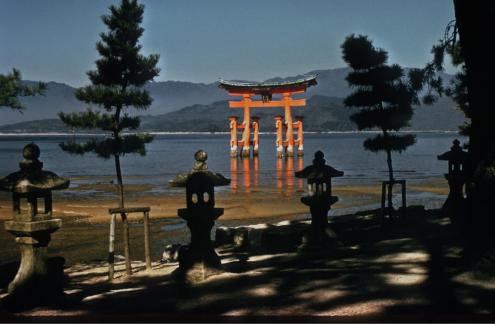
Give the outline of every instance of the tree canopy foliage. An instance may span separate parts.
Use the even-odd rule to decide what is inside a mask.
[[[12,72],[5,75],[0,73],[0,107],[5,107],[20,111],[24,110],[25,108],[20,101],[18,97],[28,96],[32,96],[40,94],[43,94],[46,88],[45,84],[41,82],[33,86],[29,86],[22,83],[22,77],[20,71],[14,68]]]
[[[145,83],[154,79],[160,73],[157,65],[160,56],[154,54],[147,56],[140,54],[141,47],[139,40],[145,30],[140,26],[143,19],[144,5],[138,4],[136,0],[122,0],[119,6],[109,6],[110,14],[102,16],[102,20],[109,30],[100,34],[101,40],[97,42],[96,48],[101,57],[96,61],[96,69],[87,73],[92,84],[76,90],[75,95],[78,100],[102,108],[103,112],[96,111],[89,109],[85,112],[75,113],[59,113],[60,119],[70,128],[99,129],[107,133],[108,137],[97,139],[92,139],[84,143],[69,142],[59,144],[63,150],[75,154],[82,154],[93,151],[98,156],[106,159],[113,156],[115,160],[117,176],[121,195],[121,207],[123,207],[123,189],[119,156],[129,153],[136,153],[142,155],[146,153],[145,144],[151,142],[153,138],[148,134],[122,134],[123,132],[136,130],[140,124],[139,118],[130,115],[126,109],[131,108],[143,110],[150,106],[152,99],[147,91],[141,88]]]
[[[365,149],[376,152],[381,151],[402,151],[415,143],[415,137],[411,135],[390,134],[390,131],[397,131],[404,127],[408,126],[413,113],[412,104],[417,102],[417,97],[413,88],[403,81],[404,71],[399,65],[387,65],[388,53],[383,49],[375,48],[366,35],[349,35],[341,45],[344,61],[353,69],[346,78],[347,81],[354,90],[344,101],[345,106],[359,108],[359,111],[351,115],[350,119],[357,125],[359,130],[370,129],[380,129],[383,133],[367,140],[364,143]]]

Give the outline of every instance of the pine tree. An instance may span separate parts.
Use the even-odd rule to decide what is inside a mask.
[[[141,46],[138,41],[144,30],[140,25],[143,19],[144,5],[138,4],[136,0],[122,0],[118,7],[113,5],[109,7],[111,14],[102,16],[103,23],[108,27],[108,32],[100,34],[101,40],[96,44],[96,48],[101,57],[96,62],[97,69],[87,73],[92,85],[77,89],[75,95],[77,99],[86,103],[95,105],[104,110],[104,112],[89,110],[81,113],[59,114],[60,119],[70,128],[100,129],[108,134],[104,139],[93,139],[83,143],[73,141],[59,144],[63,150],[75,154],[83,154],[87,152],[94,152],[98,156],[106,159],[114,157],[119,195],[119,207],[124,208],[124,189],[120,161],[120,156],[130,153],[146,154],[145,144],[151,142],[153,138],[148,134],[121,134],[127,130],[136,130],[140,124],[140,118],[129,116],[127,109],[131,107],[142,110],[147,109],[152,101],[147,91],[141,88],[145,83],[152,80],[159,74],[159,70],[156,66],[160,55],[143,56],[140,52]]]
[[[32,96],[40,94],[43,94],[46,88],[45,84],[40,82],[36,85],[32,86],[28,86],[22,83],[22,79],[21,74],[17,69],[13,69],[11,73],[4,75],[0,73],[0,107],[7,107],[16,110],[21,111],[26,108],[20,102],[18,97],[27,96]]]
[[[415,143],[415,136],[410,134],[399,135],[395,132],[408,125],[413,113],[412,104],[417,102],[417,97],[412,86],[402,80],[404,70],[398,65],[387,65],[388,55],[386,51],[374,47],[372,43],[365,35],[349,35],[341,45],[344,60],[352,69],[346,79],[354,92],[344,99],[344,104],[348,107],[357,107],[361,110],[351,115],[350,119],[357,125],[359,130],[377,128],[383,132],[373,138],[369,138],[364,141],[364,149],[374,152],[385,151],[387,155],[387,163],[389,176],[388,199],[388,208],[392,210],[392,187],[395,180],[392,162],[392,151],[402,152]]]

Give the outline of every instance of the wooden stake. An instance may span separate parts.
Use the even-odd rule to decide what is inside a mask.
[[[145,256],[146,268],[147,270],[151,270],[152,266],[151,265],[150,244],[150,238],[149,217],[149,212],[144,212],[144,238]]]
[[[121,215],[123,223],[123,227],[124,245],[124,252],[126,268],[126,273],[127,275],[131,275],[132,273],[130,256],[129,231],[129,226],[127,218],[127,216],[125,213],[121,213]]]
[[[114,247],[115,235],[115,220],[116,216],[115,214],[111,214],[110,226],[109,243],[109,253],[108,257],[109,267],[109,281],[112,281],[114,277],[114,269],[115,251]]]

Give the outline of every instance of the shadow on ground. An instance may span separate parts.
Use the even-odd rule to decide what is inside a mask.
[[[106,269],[103,264],[98,268],[95,264],[79,265],[79,275],[72,275],[66,289],[66,297],[64,303],[51,307],[39,308],[18,314],[6,313],[4,318],[17,321],[162,321],[188,322],[195,321],[373,321],[427,322],[440,321],[456,322],[477,321],[494,321],[495,281],[477,279],[461,256],[462,250],[452,225],[435,210],[426,211],[418,207],[409,207],[405,221],[396,219],[381,226],[375,210],[341,217],[330,224],[342,243],[334,249],[316,254],[298,254],[294,252],[273,254],[226,254],[222,257],[226,272],[196,285],[179,284],[174,281],[170,272],[173,266],[156,264],[152,272],[139,271],[133,276],[110,283],[104,280]],[[85,268],[92,273],[84,272]]]

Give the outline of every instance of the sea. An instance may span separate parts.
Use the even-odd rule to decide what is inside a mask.
[[[155,138],[147,147],[147,155],[127,154],[120,160],[125,183],[148,184],[155,186],[165,194],[175,192],[165,185],[178,174],[189,172],[194,164],[194,153],[199,150],[205,150],[208,155],[207,163],[209,170],[220,173],[233,180],[230,188],[224,188],[219,190],[232,190],[247,187],[259,186],[270,187],[293,181],[295,172],[311,164],[316,151],[321,150],[325,156],[326,163],[346,174],[342,177],[334,179],[336,184],[364,184],[375,183],[387,179],[388,175],[385,152],[374,153],[363,149],[363,140],[376,135],[372,132],[330,132],[326,133],[305,133],[304,142],[304,157],[276,159],[275,134],[260,133],[260,150],[258,158],[242,159],[231,159],[229,153],[229,134],[193,133],[164,133],[154,134]],[[44,169],[52,171],[64,177],[73,178],[72,186],[91,181],[112,181],[115,177],[114,159],[102,159],[89,152],[84,155],[72,155],[60,150],[59,143],[70,140],[82,142],[95,135],[79,134],[1,134],[0,139],[0,176],[6,175],[19,169],[18,163],[22,160],[22,149],[27,144],[33,142],[39,146],[41,151],[40,159],[44,164]],[[447,162],[437,160],[437,155],[449,150],[455,138],[465,143],[468,139],[455,132],[415,132],[417,142],[403,152],[392,154],[395,177],[413,182],[442,177],[447,170]]]
[[[376,134],[360,132],[336,133],[305,133],[305,155],[301,157],[276,159],[275,134],[261,134],[259,158],[231,159],[229,153],[230,134],[156,134],[153,142],[147,145],[147,154],[143,156],[131,154],[124,156],[121,160],[125,184],[144,184],[155,195],[184,195],[184,188],[170,188],[167,183],[177,175],[189,172],[194,164],[194,153],[201,149],[208,153],[207,163],[210,170],[222,174],[232,180],[230,186],[220,187],[216,191],[223,191],[226,196],[243,194],[247,196],[258,187],[258,193],[279,195],[278,191],[297,200],[304,193],[304,180],[294,178],[294,172],[311,164],[316,150],[324,152],[326,163],[339,170],[344,171],[344,176],[333,180],[335,186],[376,184],[379,189],[380,182],[388,177],[385,152],[373,153],[363,149],[363,140]],[[7,135],[0,135],[0,177],[20,169],[18,164],[22,159],[22,148],[33,141],[40,147],[44,169],[52,171],[71,180],[71,188],[86,185],[78,190],[64,190],[56,193],[64,196],[81,195],[84,200],[102,194],[91,190],[91,184],[115,182],[114,159],[105,160],[89,153],[82,156],[69,154],[60,150],[59,143],[68,140],[84,141],[92,136],[73,134],[41,134]],[[409,190],[409,185],[415,182],[444,181],[443,175],[447,170],[447,162],[438,160],[437,155],[449,150],[455,138],[464,143],[467,139],[453,132],[416,132],[417,143],[401,153],[392,154],[396,179],[408,179],[407,205],[422,205],[426,208],[440,208],[446,199],[445,195]],[[108,243],[108,223],[81,222],[75,217],[72,221],[64,220],[64,226],[55,234],[49,250],[65,257],[68,265],[84,261],[102,261],[107,259]],[[153,261],[161,258],[164,247],[170,244],[188,244],[189,234],[185,221],[177,217],[167,219],[153,219],[152,224],[152,243],[151,248]],[[359,211],[379,208],[379,201],[360,203],[360,199],[370,200],[359,194],[351,197],[340,197],[338,206],[331,211],[331,216],[340,216]],[[0,261],[9,262],[20,258],[11,235],[0,235]],[[227,220],[220,218],[214,226],[235,226],[265,222],[279,222],[280,218],[248,219]],[[134,245],[142,241],[142,230],[133,228]],[[133,245],[133,258],[142,259],[141,249]],[[309,214],[291,216],[290,219],[309,219]],[[122,246],[118,245],[116,251],[122,254]],[[394,205],[399,206],[399,201],[394,201]],[[134,222],[134,227],[143,225]],[[347,203],[348,207],[339,208]]]

